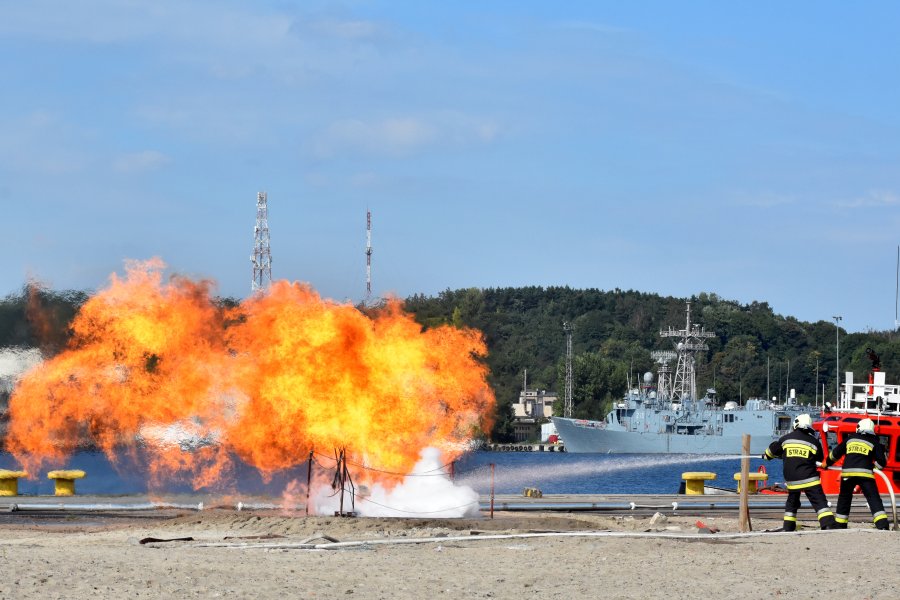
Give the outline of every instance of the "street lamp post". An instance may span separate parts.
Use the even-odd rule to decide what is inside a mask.
[[[836,315],[832,317],[834,319],[836,326],[836,404],[839,404],[840,398],[839,392],[840,380],[839,357],[839,323],[842,319],[842,316]]]

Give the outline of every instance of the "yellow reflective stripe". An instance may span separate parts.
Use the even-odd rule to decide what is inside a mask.
[[[873,519],[873,523],[883,519],[887,519],[888,518],[886,514],[883,514],[878,516]]]
[[[782,445],[783,448],[786,448],[790,446],[802,446],[810,448],[812,451],[816,451],[818,449],[815,443],[806,440],[798,439],[787,439]]]
[[[795,484],[787,483],[787,487],[791,490],[802,489],[822,484],[820,479],[815,479],[817,480],[801,483]]]
[[[797,521],[796,517],[788,516],[784,516],[784,521],[791,521],[795,522]]]
[[[874,474],[870,471],[848,471],[844,470],[842,474],[842,479],[846,479],[851,477],[870,478],[874,479]]]
[[[832,511],[823,511],[816,516],[820,520],[824,517],[830,516],[834,516]]]
[[[849,519],[848,518],[844,518],[837,516],[835,516],[835,521],[839,523],[848,523]]]

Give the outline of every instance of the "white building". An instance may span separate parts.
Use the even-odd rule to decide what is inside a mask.
[[[520,393],[518,401],[513,404],[513,421],[516,441],[520,442],[537,440],[544,441],[542,424],[553,415],[553,404],[558,398],[557,393],[525,388]]]

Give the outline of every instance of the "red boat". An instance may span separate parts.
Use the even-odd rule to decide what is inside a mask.
[[[881,371],[879,357],[868,348],[867,354],[872,363],[872,369],[866,383],[854,383],[852,372],[846,372],[837,407],[827,402],[818,421],[813,422],[813,428],[819,433],[826,455],[849,434],[855,432],[857,424],[862,418],[871,418],[875,423],[875,431],[886,451],[887,464],[883,471],[890,483],[877,474],[875,480],[881,493],[889,493],[888,484],[894,493],[900,492],[900,385],[886,385],[886,374]],[[838,494],[840,483],[840,470],[829,469],[821,472],[822,485],[826,494]]]

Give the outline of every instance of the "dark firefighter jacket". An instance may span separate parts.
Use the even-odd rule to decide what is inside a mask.
[[[824,460],[824,452],[820,442],[812,430],[798,428],[770,444],[764,455],[765,459],[782,458],[784,463],[783,472],[786,484],[789,490],[801,489],[821,484],[818,468],[815,464]]]
[[[852,476],[874,478],[873,467],[881,469],[886,465],[885,451],[882,445],[874,434],[858,433],[848,434],[845,440],[830,451],[824,465],[829,466],[844,457],[842,477],[848,477]]]

